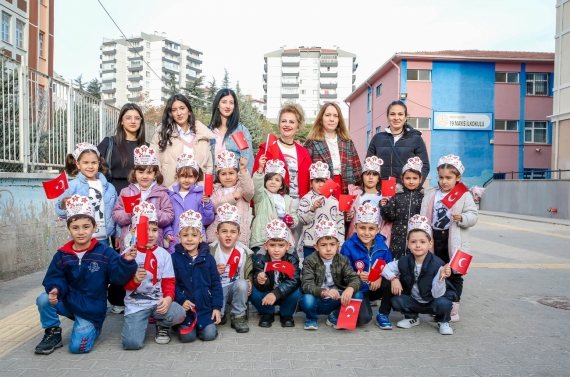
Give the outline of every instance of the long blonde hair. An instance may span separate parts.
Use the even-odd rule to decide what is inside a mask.
[[[317,116],[313,127],[307,136],[307,140],[323,141],[325,138],[325,132],[323,122],[323,118],[325,112],[329,106],[333,106],[337,110],[339,118],[339,122],[336,131],[337,135],[344,141],[351,140],[350,135],[348,131],[342,115],[342,112],[338,104],[333,102],[325,102],[322,106]]]

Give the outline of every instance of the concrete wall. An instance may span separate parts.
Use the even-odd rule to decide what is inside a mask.
[[[64,221],[57,218],[53,209],[55,200],[47,201],[41,182],[53,179],[57,175],[47,174],[0,173],[0,280],[10,279],[33,272],[46,269],[57,249],[67,241],[67,233]]]
[[[480,204],[480,208],[484,210],[517,214],[544,217],[556,219],[570,219],[570,205],[569,201],[570,193],[570,180],[494,180],[487,187]],[[558,212],[554,213],[548,212],[549,207],[557,208]]]

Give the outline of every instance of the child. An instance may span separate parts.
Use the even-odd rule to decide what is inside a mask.
[[[280,305],[280,321],[282,327],[295,327],[293,316],[297,307],[297,303],[302,294],[300,288],[300,274],[299,261],[296,255],[287,252],[290,247],[291,231],[283,221],[273,220],[265,226],[265,245],[266,255],[259,254],[254,257],[253,270],[253,287],[251,301],[261,315],[259,327],[271,327],[274,320],[275,305]],[[284,261],[289,263],[295,268],[292,278],[280,271],[265,272],[266,264],[271,261]]]
[[[222,318],[220,324],[223,325],[228,321],[225,312],[226,303],[231,305],[231,327],[235,329],[237,333],[247,333],[249,330],[246,317],[246,313],[248,297],[251,293],[252,258],[253,252],[239,241],[240,235],[240,220],[239,209],[235,206],[225,203],[217,208],[218,222],[216,233],[217,240],[210,245],[210,252],[214,258],[217,265],[217,269],[220,276],[223,293],[223,304],[221,310]],[[229,275],[230,267],[230,256],[234,250],[239,251],[240,255],[235,274],[230,279]]]
[[[337,252],[340,246],[338,229],[332,221],[322,220],[315,225],[315,246],[317,252],[312,254],[303,261],[302,287],[303,295],[300,302],[302,310],[306,315],[305,330],[318,330],[318,314],[328,315],[326,324],[336,329],[336,325],[341,304],[345,305],[349,303],[351,298],[362,299],[363,295],[359,292],[361,285],[360,278],[350,265],[349,259]]]
[[[402,170],[402,174],[401,179],[403,183],[403,187],[399,182],[396,186],[396,196],[389,198],[383,198],[380,203],[381,214],[384,221],[383,230],[391,227],[384,236],[389,237],[389,246],[394,260],[398,260],[409,253],[406,246],[407,231],[409,219],[413,216],[420,213],[423,196],[423,190],[420,186],[422,179],[421,173],[423,164],[419,157],[409,158]]]
[[[214,211],[212,202],[209,197],[204,194],[204,187],[197,183],[203,181],[203,174],[201,168],[191,155],[187,154],[182,154],[177,159],[176,177],[178,181],[178,184],[173,185],[169,193],[174,212],[174,219],[172,224],[167,226],[164,232],[166,239],[169,243],[169,251],[171,255],[174,251],[174,246],[180,241],[176,238],[179,231],[179,218],[182,213],[190,209],[201,214],[203,226],[209,226],[214,220]],[[203,228],[201,233],[205,234],[205,228]]]
[[[305,259],[312,254],[315,250],[314,246],[317,240],[315,236],[315,224],[322,220],[333,222],[337,228],[336,238],[341,245],[344,241],[345,230],[344,221],[344,215],[338,210],[338,201],[332,194],[329,198],[325,198],[321,195],[320,188],[330,177],[330,171],[328,165],[320,161],[310,165],[310,176],[311,190],[301,199],[298,210],[298,214],[299,218],[304,225],[302,236],[303,254]]]
[[[435,315],[435,320],[438,324],[440,335],[452,335],[453,331],[449,324],[452,305],[452,300],[456,298],[455,288],[446,280],[451,274],[451,268],[436,256],[428,251],[433,245],[431,228],[426,217],[415,215],[409,221],[409,231],[407,237],[407,245],[411,253],[396,261],[389,263],[382,272],[383,277],[391,282],[391,289],[393,294],[392,303],[393,309],[403,314],[405,318],[397,322],[397,327],[407,329],[420,324],[418,314],[430,314]]]
[[[77,176],[77,178],[69,182],[69,187],[58,199],[55,206],[55,212],[62,219],[66,219],[66,202],[72,195],[77,194],[88,198],[94,210],[93,216],[96,222],[95,232],[92,236],[105,245],[109,245],[108,237],[115,235],[115,223],[111,215],[116,199],[117,194],[113,185],[107,182],[105,175],[106,169],[103,165],[104,161],[96,147],[89,143],[79,143],[76,150],[66,156],[65,171],[70,176]]]
[[[351,211],[346,213],[346,220],[350,222],[346,238],[347,240],[355,233],[355,215],[359,206],[369,203],[377,208],[380,206],[380,202],[383,198],[381,192],[381,167],[383,164],[383,160],[375,156],[366,157],[361,181],[361,186],[349,185],[349,195],[356,195]],[[380,225],[380,216],[379,221],[378,225]]]
[[[239,169],[235,153],[224,150],[216,156],[216,177],[212,199],[215,211],[221,205],[228,203],[234,205],[238,208],[241,221],[241,233],[239,240],[244,246],[249,247],[251,234],[250,203],[254,195],[254,187],[252,179],[246,167],[247,163],[246,159],[242,156],[239,161]],[[206,229],[207,242],[212,243],[216,241],[216,233],[218,221],[217,219]]]
[[[45,335],[35,350],[36,354],[51,354],[55,349],[63,346],[59,315],[65,316],[74,320],[69,348],[71,353],[86,353],[90,351],[102,328],[107,309],[107,284],[126,284],[135,274],[137,267],[135,262],[136,250],[131,248],[121,257],[110,247],[93,238],[96,229],[95,212],[88,197],[75,194],[66,201],[67,227],[72,240],[59,249],[54,256],[43,281],[44,291],[36,300],[42,326],[45,330]]]
[[[371,282],[368,277],[374,263],[378,260],[388,263],[392,261],[392,256],[385,242],[385,237],[378,233],[379,208],[369,203],[367,203],[358,207],[355,218],[356,222],[356,233],[342,245],[341,254],[348,258],[352,267],[358,274],[362,283],[360,291],[363,295],[363,300],[361,305],[357,324],[367,324],[372,318],[372,313],[371,301],[382,299],[375,322],[381,329],[390,330],[392,326],[388,318],[391,310],[391,301],[392,297],[389,280],[381,278]]]
[[[163,248],[155,245],[158,235],[158,218],[156,208],[152,203],[143,202],[133,208],[133,226],[139,224],[142,216],[148,218],[148,244],[133,246],[137,251],[136,258],[138,269],[132,280],[125,285],[126,292],[124,324],[122,334],[122,344],[124,350],[137,350],[143,347],[147,328],[150,318],[154,318],[156,322],[156,328],[155,343],[164,344],[170,343],[169,328],[182,322],[186,316],[185,310],[174,300],[176,283],[170,254]]]
[[[259,168],[254,174],[253,179],[255,190],[255,194],[253,199],[255,207],[255,217],[253,221],[250,247],[256,253],[265,241],[264,229],[266,225],[274,219],[282,221],[290,228],[295,228],[299,222],[296,209],[292,204],[292,198],[288,195],[289,187],[284,183],[284,178],[286,174],[285,163],[279,160],[274,160],[266,161],[266,156],[261,156],[259,160]],[[292,232],[290,239],[294,242]]]
[[[176,279],[176,294],[175,299],[186,311],[186,317],[177,330],[179,339],[182,343],[195,341],[197,336],[204,341],[210,341],[216,339],[218,334],[216,326],[220,322],[223,294],[219,273],[214,258],[207,249],[198,248],[203,241],[201,215],[193,210],[188,210],[181,215],[179,221],[180,232],[178,236],[180,241],[175,247],[175,252],[171,255]]]
[[[458,249],[469,253],[470,246],[468,236],[468,229],[477,223],[477,207],[470,192],[466,192],[459,198],[455,198],[455,204],[448,210],[441,202],[461,179],[465,169],[458,156],[448,155],[440,158],[437,165],[439,186],[426,189],[423,200],[420,214],[427,217],[433,229],[433,248],[429,249],[447,264]],[[463,288],[463,278],[461,274],[454,272],[448,280],[453,284],[457,292],[457,299],[453,304],[453,308],[451,316],[451,322],[459,322],[459,302]]]

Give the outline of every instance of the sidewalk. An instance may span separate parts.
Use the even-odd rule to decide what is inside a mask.
[[[508,218],[533,222],[545,223],[552,224],[570,226],[570,220],[549,218],[536,216],[531,216],[515,214],[489,211],[479,210],[478,212],[481,214],[490,216]]]

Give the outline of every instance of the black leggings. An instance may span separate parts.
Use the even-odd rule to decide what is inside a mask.
[[[434,254],[441,259],[447,264],[450,260],[448,245],[449,237],[449,230],[441,230],[433,229],[434,250]],[[463,288],[463,278],[461,274],[453,273],[447,280],[455,287],[458,298],[456,299],[459,303]]]

